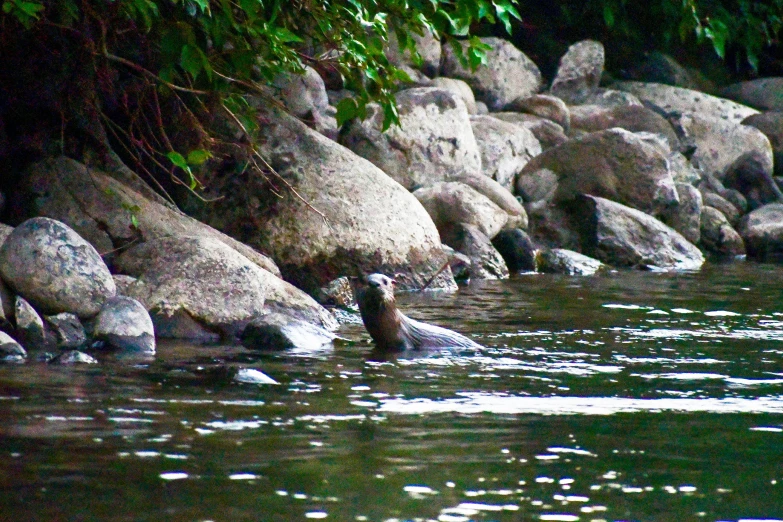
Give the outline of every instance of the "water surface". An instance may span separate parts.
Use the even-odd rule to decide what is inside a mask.
[[[102,358],[99,365],[69,368],[35,364],[0,366],[0,520],[319,520],[349,521],[434,520],[442,521],[743,520],[783,520],[783,269],[773,265],[738,264],[709,267],[698,273],[617,272],[590,278],[524,274],[509,281],[475,283],[452,295],[403,295],[400,306],[412,316],[464,332],[488,348],[478,357],[437,356],[381,362],[370,360],[370,339],[360,325],[343,326],[341,334],[353,342],[316,354],[258,354],[236,347],[161,345],[155,362]],[[260,369],[280,385],[240,384],[232,379],[239,368]]]

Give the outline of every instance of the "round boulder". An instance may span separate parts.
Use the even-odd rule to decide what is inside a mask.
[[[15,292],[25,297],[38,309],[48,314],[67,312],[74,313],[81,318],[88,318],[97,314],[106,299],[115,295],[116,288],[110,272],[97,251],[68,226],[53,219],[38,217],[26,221],[14,229],[0,248],[0,274]]]
[[[145,307],[138,301],[128,297],[118,296],[107,300],[96,318],[93,335],[96,340],[103,341],[114,347],[127,351],[149,353],[155,353],[155,340],[153,322]]]

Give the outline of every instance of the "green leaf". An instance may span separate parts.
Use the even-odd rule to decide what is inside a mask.
[[[614,27],[615,23],[615,19],[614,12],[613,8],[608,3],[604,3],[603,8],[603,17],[607,27],[610,28]]]
[[[352,98],[344,98],[337,103],[336,110],[337,125],[341,126],[346,122],[358,116],[358,103]]]
[[[185,157],[181,154],[175,151],[171,151],[166,154],[167,158],[176,166],[185,170],[189,168]]]
[[[303,39],[292,32],[288,29],[284,27],[276,27],[274,31],[275,37],[284,43],[302,43]]]
[[[212,157],[210,151],[203,149],[198,149],[191,151],[188,155],[187,160],[187,164],[193,166],[199,165],[203,163]]]
[[[192,76],[195,81],[201,72],[204,70],[211,79],[212,69],[205,54],[200,48],[188,44],[183,47],[180,58],[180,66]]]

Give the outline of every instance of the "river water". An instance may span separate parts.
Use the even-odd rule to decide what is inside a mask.
[[[36,363],[0,366],[0,520],[172,520],[179,521],[288,520],[379,521],[428,520],[450,521],[737,520],[783,520],[783,268],[776,266],[741,263],[708,267],[697,273],[650,273],[623,271],[587,278],[524,274],[507,281],[474,283],[451,295],[401,295],[400,304],[409,315],[467,333],[487,348],[475,357],[442,356],[380,362],[369,356],[370,340],[361,325],[347,325],[339,332],[350,341],[318,354],[258,354],[236,347],[203,347],[161,344],[154,362],[103,358],[98,366],[60,367]],[[238,383],[233,377],[239,368],[260,369],[278,385]]]

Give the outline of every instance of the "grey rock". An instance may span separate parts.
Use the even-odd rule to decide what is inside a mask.
[[[486,176],[497,181],[501,185],[509,191],[513,190],[514,179],[531,158],[541,153],[541,145],[531,131],[521,126],[506,122],[487,115],[471,117],[470,122],[481,153],[481,172]]]
[[[317,297],[318,302],[323,305],[332,306],[337,306],[345,308],[352,307],[355,301],[350,282],[349,277],[339,277],[320,288]]]
[[[392,64],[399,66],[407,66],[419,69],[431,78],[437,74],[440,64],[442,51],[440,40],[433,35],[430,31],[425,30],[421,35],[414,32],[408,32],[408,36],[413,40],[416,50],[421,60],[418,65],[408,50],[402,51],[401,52],[395,30],[388,30],[388,43],[385,50],[386,56]]]
[[[522,98],[518,98],[513,101],[503,109],[506,111],[526,113],[553,121],[562,127],[566,132],[570,127],[570,111],[567,105],[562,99],[555,96],[543,94],[534,94],[534,95]]]
[[[117,247],[161,237],[192,235],[216,239],[235,249],[254,263],[276,275],[280,274],[279,268],[270,259],[255,250],[159,201],[154,193],[148,194],[149,187],[132,185],[133,178],[128,179],[118,171],[105,171],[92,168],[66,157],[59,157],[36,163],[30,167],[14,195],[18,200],[31,201],[30,212],[63,221],[100,251],[105,252],[113,251]],[[133,216],[137,225],[133,225]]]
[[[535,256],[537,250],[530,237],[525,231],[518,229],[503,229],[492,240],[492,244],[504,260],[510,272],[529,271],[536,270]]]
[[[286,73],[277,76],[272,83],[277,95],[289,111],[315,130],[335,140],[337,136],[337,124],[335,116],[336,112],[330,105],[324,82],[320,75],[311,67],[305,66],[302,73]]]
[[[340,137],[340,142],[357,154],[369,160],[406,188],[410,190],[448,179],[455,175],[481,172],[481,161],[480,152],[471,128],[468,112],[462,100],[451,92],[435,88],[415,88],[397,92],[396,99],[400,122],[400,126],[393,126],[382,132],[383,110],[377,105],[368,106],[368,119],[346,123]]]
[[[448,230],[448,235],[444,236],[443,241],[470,258],[470,279],[505,279],[509,277],[509,271],[502,257],[493,246],[489,238],[477,226],[469,224],[461,224]]]
[[[505,226],[507,228],[527,228],[528,224],[528,220],[526,212],[522,205],[509,190],[502,186],[494,180],[481,174],[473,174],[471,175],[461,175],[453,177],[452,181],[459,182],[469,186],[486,197],[502,209],[508,214],[508,220]]]
[[[79,319],[79,317],[71,313],[60,313],[60,314],[45,316],[44,319],[49,330],[54,337],[57,348],[65,350],[68,349],[77,349],[83,346],[87,343],[87,338],[84,327]]]
[[[584,40],[571,45],[565,54],[561,57],[557,72],[550,90],[552,94],[571,104],[581,103],[584,98],[597,89],[604,69],[604,47],[600,42],[589,40]]]
[[[563,128],[553,121],[530,114],[513,112],[497,112],[492,114],[492,117],[521,126],[531,131],[541,145],[542,150],[546,150],[559,145],[568,141],[569,137],[565,133]]]
[[[16,336],[27,349],[48,349],[53,343],[51,338],[46,334],[44,323],[41,317],[38,313],[24,298],[17,296],[15,302],[15,308],[14,315],[16,319]]]
[[[129,289],[129,296],[139,301],[150,311],[156,326],[158,318],[164,321],[180,310],[191,316],[194,320],[212,330],[230,337],[237,335],[251,318],[262,313],[270,281],[276,277],[252,263],[248,259],[218,240],[198,237],[160,238],[132,247],[119,256],[116,261],[117,269],[138,279],[144,284],[133,284]],[[156,328],[159,336],[164,336],[165,328]]]
[[[584,196],[574,208],[573,212],[579,219],[583,253],[611,265],[649,268],[665,270],[694,270],[700,268],[704,261],[704,257],[698,249],[677,232],[656,219],[640,211],[600,197]]]
[[[770,203],[754,210],[743,217],[738,225],[737,230],[744,241],[748,257],[763,261],[772,261],[779,262],[783,261],[783,203]]]
[[[694,146],[695,150],[691,158],[692,164],[705,173],[713,175],[722,180],[729,166],[746,153],[755,153],[763,160],[763,169],[771,175],[773,170],[773,162],[772,149],[769,141],[763,133],[755,128],[719,118],[712,117],[701,114],[685,114],[673,118],[673,124],[677,127],[683,142]]]
[[[748,206],[751,210],[772,202],[783,202],[783,194],[774,179],[767,170],[766,157],[761,155],[754,151],[741,155],[727,168],[724,178],[724,185],[740,192],[746,199]]]
[[[10,326],[14,319],[14,298],[11,292],[2,280],[0,278],[0,329],[9,329]]]
[[[476,99],[484,102],[492,110],[499,110],[515,99],[537,93],[542,85],[542,76],[537,66],[523,53],[509,42],[496,37],[485,37],[480,39],[482,43],[489,45],[493,48],[486,52],[486,64],[480,66],[474,71],[462,66],[453,50],[448,46],[444,47],[444,54],[441,72],[443,76],[458,78],[466,81],[475,93]],[[464,50],[467,44],[462,43]]]
[[[482,101],[476,101],[476,115],[485,115],[490,113],[489,109],[487,105]]]
[[[113,277],[117,291],[116,295],[121,296],[127,296],[129,291],[130,287],[138,282],[137,278],[123,274],[113,274],[112,278]]]
[[[526,205],[530,220],[529,234],[538,246],[553,248],[563,248],[576,251],[581,251],[582,240],[577,229],[573,224],[574,220],[581,222],[586,218],[579,215],[573,218],[568,214],[564,208],[556,204],[542,201]]]
[[[681,152],[673,151],[668,156],[673,179],[678,183],[687,183],[695,186],[700,182],[702,175]]]
[[[709,206],[720,211],[725,216],[729,223],[736,224],[740,218],[740,214],[737,208],[729,201],[718,194],[707,190],[703,190],[701,191],[703,203],[705,206]]]
[[[280,313],[272,313],[254,318],[248,323],[241,335],[241,343],[248,349],[270,351],[289,350],[301,352],[307,352],[320,351],[331,346],[332,341],[336,338],[335,334],[313,324]]]
[[[521,172],[516,184],[517,192],[522,194],[529,190],[528,176],[540,176],[540,169],[547,169],[558,174],[558,184],[553,201],[561,203],[571,201],[583,193],[606,198],[652,214],[659,214],[678,203],[677,194],[666,157],[659,148],[647,142],[639,135],[617,128],[607,130],[593,133],[545,151],[530,161]]]
[[[577,252],[565,249],[556,249],[543,249],[538,251],[536,257],[537,271],[545,273],[549,273],[573,275],[593,275],[606,268],[606,265],[597,260]]]
[[[667,114],[696,115],[713,119],[721,119],[728,123],[739,123],[748,116],[758,113],[755,109],[727,100],[689,89],[654,83],[632,82],[621,82],[613,85],[618,89],[629,92],[639,97],[642,101],[655,107]]]
[[[698,243],[700,239],[701,216],[703,204],[702,196],[698,189],[687,183],[675,183],[679,199],[679,205],[673,208],[662,217],[663,222],[678,232],[690,242],[694,244]]]
[[[266,384],[277,385],[279,383],[259,370],[242,368],[237,371],[233,379],[236,382],[244,384]]]
[[[751,126],[761,131],[769,140],[773,150],[774,166],[774,172],[776,176],[783,176],[783,110],[780,111],[773,111],[752,115],[743,120],[741,124]]]
[[[6,239],[11,233],[13,231],[13,227],[0,223],[0,246],[3,246],[2,245]]]
[[[98,362],[95,358],[83,352],[76,350],[69,350],[58,355],[49,361],[52,364],[68,365],[79,364],[97,364]]]
[[[414,194],[427,211],[435,224],[444,242],[455,248],[459,249],[443,238],[452,235],[450,231],[461,224],[465,223],[476,226],[483,234],[489,237],[494,237],[506,224],[508,220],[508,214],[490,200],[467,185],[459,182],[442,182],[417,190]]]
[[[24,360],[27,356],[27,353],[22,346],[9,335],[7,333],[0,331],[0,362],[12,362]]]
[[[469,85],[465,81],[453,78],[439,77],[433,79],[432,86],[449,91],[461,98],[465,105],[467,110],[470,115],[477,115],[477,109],[475,97],[473,92]]]
[[[93,335],[96,340],[102,341],[118,349],[132,352],[155,353],[155,333],[152,320],[146,308],[138,301],[129,297],[118,296],[108,300],[104,305],[95,320]]]
[[[516,189],[518,193],[526,203],[533,203],[543,201],[548,203],[554,201],[559,185],[559,177],[557,173],[552,170],[546,168],[542,168],[534,171],[528,171],[523,175],[519,177],[516,183]]]
[[[717,209],[705,204],[702,210],[701,219],[701,246],[708,252],[719,257],[726,258],[731,258],[745,255],[745,247],[742,239],[721,211]]]
[[[665,118],[648,108],[641,106],[627,106],[603,107],[596,105],[580,105],[571,107],[571,128],[591,132],[605,130],[614,127],[619,127],[632,132],[650,132],[661,136],[667,141],[669,149],[678,150],[680,145],[679,140],[671,124]]]
[[[629,71],[631,78],[638,81],[650,83],[658,83],[685,88],[697,91],[711,92],[715,87],[697,71],[682,65],[670,56],[660,52],[655,51],[646,55],[644,59]]]
[[[727,86],[720,91],[721,96],[731,99],[748,106],[764,111],[783,111],[783,77],[769,77],[737,83]]]
[[[67,225],[52,219],[42,217],[28,220],[16,227],[0,248],[0,274],[15,292],[23,296],[45,313],[54,314],[62,312],[72,312],[84,318],[94,316],[104,301],[115,294],[116,289],[108,269],[96,250]]]

